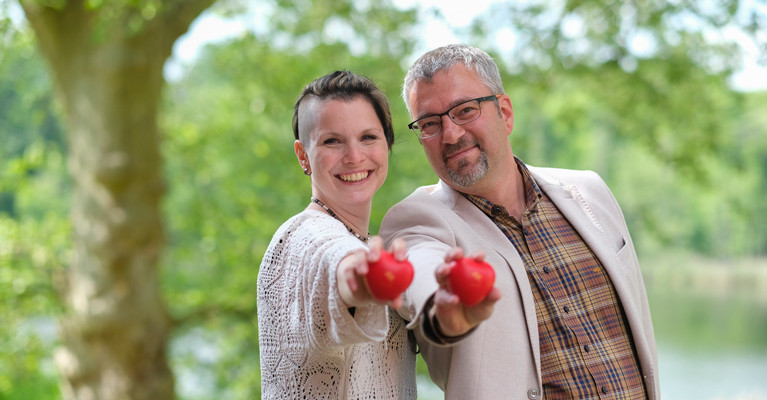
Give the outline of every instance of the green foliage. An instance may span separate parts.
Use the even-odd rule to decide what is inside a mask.
[[[396,60],[407,54],[412,50],[414,43],[410,34],[415,22],[415,11],[404,11],[394,8],[391,1],[364,2],[325,0],[305,0],[297,1],[277,0],[276,5],[266,14],[272,29],[262,30],[269,36],[286,45],[277,47],[294,47],[300,50],[307,50],[324,43],[338,42],[345,43],[349,46],[347,50],[355,53],[382,56]]]
[[[58,118],[58,105],[54,98],[51,88],[51,82],[35,49],[34,38],[30,32],[17,30],[7,21],[8,25],[0,31],[0,122],[0,182],[0,211],[14,216],[16,212],[16,203],[15,188],[19,187],[20,181],[36,173],[46,148],[64,149],[63,130]]]
[[[0,141],[0,318],[3,322],[0,328],[0,399],[35,399],[58,398],[58,388],[51,357],[55,340],[55,316],[60,309],[55,283],[69,256],[70,247],[68,234],[70,229],[68,216],[69,186],[67,181],[63,132],[59,120],[58,106],[54,99],[50,81],[34,45],[33,37],[28,31],[19,30],[6,19],[0,19]]]
[[[628,138],[646,147],[658,157],[698,179],[705,179],[705,163],[708,157],[717,156],[727,132],[732,131],[732,120],[721,117],[721,112],[730,113],[737,105],[737,96],[726,86],[726,78],[742,61],[742,52],[736,41],[723,34],[724,28],[748,30],[744,21],[735,14],[739,1],[724,0],[702,5],[694,1],[665,2],[643,1],[629,3],[592,0],[569,0],[558,6],[538,1],[518,3],[502,2],[493,5],[488,13],[476,21],[471,35],[472,41],[488,48],[498,49],[499,58],[507,62],[506,69],[518,80],[507,80],[507,89],[514,91],[518,85],[535,85],[543,98],[561,90],[560,85],[576,84],[582,92],[594,95],[589,101],[599,104],[589,108],[611,134]],[[510,29],[515,40],[512,44],[495,42],[496,32]],[[761,36],[755,35],[750,38],[757,43]],[[723,36],[716,41],[709,38],[715,35]]]
[[[545,68],[565,69],[583,66],[590,68],[609,63],[618,63],[628,70],[640,59],[667,59],[681,49],[690,50],[686,57],[693,60],[710,72],[716,73],[731,70],[741,62],[739,50],[734,38],[727,36],[715,41],[706,36],[728,27],[740,27],[747,31],[750,21],[742,16],[747,13],[763,18],[757,5],[752,5],[750,9],[738,10],[742,2],[735,0],[720,0],[703,3],[693,0],[669,2],[642,0],[631,2],[607,2],[599,0],[569,0],[555,4],[540,0],[523,2],[495,2],[486,14],[473,23],[471,39],[482,41],[485,46],[490,47],[489,40],[504,28],[511,28],[516,36],[514,47],[514,62],[517,66],[534,65]],[[754,35],[749,38],[758,43],[760,36]]]
[[[69,233],[70,225],[66,209],[66,201],[55,203],[56,199],[67,198],[55,182],[62,177],[50,177],[46,173],[25,182],[19,189],[18,214],[22,216],[14,219],[0,213],[0,318],[4,322],[0,328],[0,383],[0,398],[37,398],[54,398],[51,394],[58,391],[51,356],[55,339],[54,318],[61,310],[55,284],[70,255]],[[45,169],[55,170],[62,167],[61,162],[46,164]]]
[[[262,256],[276,227],[307,205],[311,187],[294,157],[291,124],[293,101],[306,83],[334,69],[348,69],[372,77],[391,98],[396,141],[390,159],[389,178],[375,198],[370,230],[375,233],[387,209],[420,185],[432,184],[436,179],[414,135],[406,128],[409,118],[399,95],[404,70],[402,61],[412,52],[415,12],[397,10],[386,2],[264,2],[267,23],[254,32],[208,48],[179,81],[168,85],[161,122],[165,136],[162,146],[168,192],[163,204],[168,240],[161,268],[165,296],[177,324],[171,352],[182,398],[193,399],[200,394],[184,388],[190,378],[220,398],[260,398],[256,313],[256,277]],[[588,1],[568,2],[559,14],[545,18],[543,4],[510,18],[497,8],[475,43],[492,50],[489,40],[500,27],[517,26],[523,39],[515,49],[495,49],[515,111],[515,129],[510,138],[516,154],[530,164],[595,170],[605,177],[622,206],[641,255],[664,254],[670,249],[683,249],[722,259],[767,255],[767,202],[762,200],[767,182],[767,93],[735,94],[725,84],[729,60],[715,66],[700,60],[720,60],[732,51],[728,46],[707,48],[696,32],[675,32],[674,19],[650,2],[640,2],[634,12],[635,28],[623,29],[617,3],[601,8]],[[56,101],[29,32],[14,30],[5,19],[0,19],[0,319],[0,398],[57,398],[51,355],[56,340],[40,332],[38,321],[52,322],[59,310],[57,276],[70,260],[69,181],[66,175],[66,146]],[[763,318],[749,324],[746,312],[726,318],[727,309],[717,309],[718,321],[703,320],[697,302],[678,300],[685,314],[658,315],[659,334],[668,337],[672,321],[684,317],[704,331],[722,321],[764,332]],[[627,46],[632,33],[648,34],[659,42],[653,54],[638,56]],[[571,38],[564,15],[575,15],[587,22],[583,36]],[[733,327],[741,343],[750,343],[755,338]],[[712,13],[706,23],[718,26],[727,21]],[[697,7],[689,2],[676,2],[674,7]],[[674,299],[656,298],[654,305]]]

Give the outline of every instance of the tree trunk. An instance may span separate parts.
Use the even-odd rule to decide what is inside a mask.
[[[166,353],[171,324],[161,295],[157,269],[158,259],[164,242],[160,203],[164,191],[157,116],[163,82],[162,70],[174,42],[188,27],[192,20],[215,0],[164,2],[151,18],[146,18],[146,9],[139,10],[127,5],[137,3],[112,1],[95,9],[88,8],[82,0],[68,1],[56,8],[41,5],[40,1],[22,0],[22,5],[48,62],[65,107],[69,148],[69,169],[74,181],[74,197],[72,215],[74,230],[74,259],[67,272],[63,294],[66,312],[61,318],[60,329],[62,345],[54,356],[61,375],[62,393],[65,399],[96,400],[140,399],[157,400],[174,399],[174,384]]]

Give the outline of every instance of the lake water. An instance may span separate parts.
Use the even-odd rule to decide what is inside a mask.
[[[699,346],[684,349],[662,342],[658,345],[661,393],[663,400],[767,400],[767,346],[759,346],[760,350],[741,350],[722,347],[718,349],[711,346]],[[173,340],[174,355],[176,359],[188,357],[186,363],[175,364],[179,398],[209,398],[215,394],[215,377],[209,366],[217,361],[219,355],[214,334],[198,330],[193,330],[189,333]],[[24,326],[24,331],[28,334],[36,334],[50,342],[55,335],[55,325],[53,320],[48,318],[30,319]],[[442,392],[425,377],[418,377],[419,400],[443,400]]]
[[[767,400],[767,351],[754,351],[736,350],[722,351],[712,350],[700,351],[684,350],[664,345],[659,345],[659,364],[662,399],[699,400]]]
[[[658,348],[661,394],[663,400],[767,400],[767,351],[723,350],[719,351],[713,350],[700,351],[681,349],[660,343]],[[419,400],[443,400],[442,391],[426,379],[418,379]]]

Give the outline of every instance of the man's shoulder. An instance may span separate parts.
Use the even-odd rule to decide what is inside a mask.
[[[547,167],[538,167],[527,165],[527,167],[538,183],[551,184],[556,184],[564,186],[571,185],[578,185],[586,183],[599,183],[603,182],[602,178],[595,171],[589,170],[582,170]]]
[[[572,169],[548,167],[535,167],[530,165],[526,165],[532,175],[538,180],[542,180],[549,183],[559,183],[564,185],[581,182],[585,180],[603,180],[599,176],[599,174],[591,170]]]
[[[406,197],[392,206],[387,212],[382,221],[381,229],[391,224],[398,224],[402,223],[409,224],[418,221],[425,223],[424,221],[430,221],[435,218],[441,219],[450,214],[450,210],[454,207],[456,192],[441,182],[435,184],[419,187]]]
[[[442,202],[453,195],[445,191],[450,188],[440,182],[434,184],[430,185],[421,186],[416,189],[410,194],[396,204],[395,207],[405,205],[411,206],[415,204],[421,204],[435,202]]]
[[[528,167],[531,173],[540,187],[551,197],[557,193],[567,193],[571,196],[577,193],[579,197],[587,201],[602,201],[608,199],[615,200],[610,189],[606,183],[597,172],[590,170],[581,170],[541,167]]]

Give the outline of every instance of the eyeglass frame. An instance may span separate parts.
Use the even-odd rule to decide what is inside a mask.
[[[419,140],[425,140],[436,136],[441,133],[443,128],[442,119],[443,116],[447,115],[451,121],[458,125],[464,125],[477,120],[481,115],[481,102],[498,99],[504,94],[495,94],[493,95],[485,96],[466,100],[460,103],[455,105],[443,113],[428,115],[415,120],[408,124],[408,128],[413,131]],[[469,121],[458,123],[453,117],[450,112],[462,105],[473,101],[477,101],[479,110],[477,117]],[[420,129],[414,128],[414,125],[420,121],[431,117],[439,117],[440,123],[440,130],[435,134],[424,137],[419,135]]]

